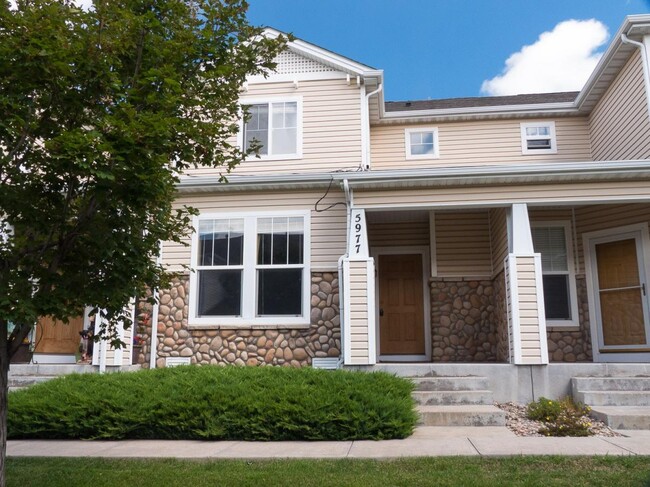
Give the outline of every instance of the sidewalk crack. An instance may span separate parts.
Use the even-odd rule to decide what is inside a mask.
[[[604,437],[600,437],[599,439],[610,444],[628,452],[634,455],[640,455],[634,451],[627,448],[623,446],[616,444]]]
[[[355,442],[353,439],[350,443],[350,445],[347,452],[345,456],[345,458],[348,458],[351,450]]]
[[[479,450],[476,445],[472,442],[471,438],[467,437],[468,442],[469,442],[476,451],[477,452],[479,456],[484,456]]]

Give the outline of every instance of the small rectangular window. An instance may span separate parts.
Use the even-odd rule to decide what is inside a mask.
[[[555,126],[554,122],[539,122],[535,123],[521,123],[521,132],[522,154],[543,154],[556,153],[557,151],[555,132]]]
[[[406,159],[430,159],[439,157],[438,138],[438,128],[413,128],[405,130],[405,141]]]

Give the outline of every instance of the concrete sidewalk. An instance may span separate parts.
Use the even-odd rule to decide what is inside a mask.
[[[384,458],[442,456],[582,455],[650,455],[650,430],[628,430],[618,432],[626,436],[612,438],[598,437],[574,438],[518,437],[505,427],[418,427],[412,436],[403,440],[319,442],[254,442],[232,441],[176,441],[154,440],[100,441],[54,440],[13,440],[8,442],[7,456],[136,458],[237,459],[308,458]]]

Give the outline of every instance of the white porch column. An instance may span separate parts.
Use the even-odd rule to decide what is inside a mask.
[[[526,204],[514,204],[508,210],[508,227],[509,253],[504,262],[506,289],[510,363],[521,365],[539,365],[548,364],[546,325],[543,291],[541,255],[534,252],[529,218]]]
[[[344,346],[344,365],[372,365],[376,363],[375,283],[375,268],[374,261],[369,255],[366,220],[364,210],[353,209],[351,213],[348,248],[348,255],[343,261],[343,298],[344,328],[343,332]]]

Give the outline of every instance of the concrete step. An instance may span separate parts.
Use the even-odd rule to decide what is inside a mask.
[[[486,377],[472,376],[465,376],[461,377],[411,377],[410,379],[414,382],[416,391],[482,391],[489,390],[489,382]]]
[[[624,391],[579,391],[574,394],[574,399],[578,402],[592,406],[650,406],[650,391],[632,391],[626,390]]]
[[[9,376],[33,375],[38,376],[57,376],[75,373],[92,373],[97,371],[99,367],[86,364],[10,364]]]
[[[8,383],[9,387],[19,387],[24,388],[35,384],[44,382],[50,380],[54,379],[58,376],[10,376],[8,379]]]
[[[425,426],[505,426],[506,422],[506,416],[505,412],[492,405],[448,405],[446,406],[418,406],[417,410],[420,416],[420,423]]]
[[[632,430],[643,430],[650,429],[650,407],[646,406],[639,406],[635,407],[629,406],[597,406],[591,409],[591,416],[603,422],[613,429]]]
[[[492,405],[494,401],[492,392],[488,390],[472,390],[466,391],[414,391],[412,395],[418,405],[452,405],[463,404]]]
[[[574,377],[570,380],[573,392],[580,391],[650,391],[650,377],[636,376],[633,377],[627,376],[621,377]]]

